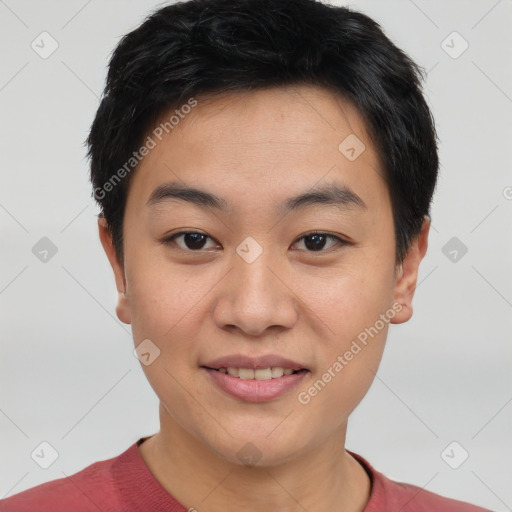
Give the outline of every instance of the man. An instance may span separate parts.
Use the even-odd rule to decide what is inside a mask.
[[[174,511],[299,510],[477,512],[484,509],[386,478],[359,455],[344,449],[348,418],[369,389],[381,360],[390,323],[402,323],[410,319],[419,266],[427,250],[430,204],[436,183],[438,162],[434,124],[420,88],[420,70],[366,15],[311,0],[195,0],[162,7],[120,42],[111,59],[105,92],[88,139],[94,195],[100,206],[99,235],[115,276],[119,298],[116,315],[132,327],[134,341],[144,372],[160,400],[160,432],[140,439],[116,458],[98,462],[67,478],[48,482],[0,502],[1,511],[42,510]]]

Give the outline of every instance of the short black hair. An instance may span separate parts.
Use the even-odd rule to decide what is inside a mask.
[[[421,228],[425,214],[430,216],[430,206],[436,183],[438,170],[437,137],[433,118],[422,92],[423,69],[415,63],[386,36],[378,24],[368,16],[345,7],[328,5],[316,0],[191,0],[164,6],[148,16],[140,26],[123,37],[115,49],[110,60],[105,90],[86,142],[91,165],[93,192],[111,232],[116,253],[123,263],[123,220],[130,177],[137,166],[139,156],[136,152],[154,123],[172,108],[185,104],[200,94],[247,91],[280,86],[307,84],[328,88],[353,104],[361,115],[379,158],[391,198],[396,240],[396,263],[401,262]]]

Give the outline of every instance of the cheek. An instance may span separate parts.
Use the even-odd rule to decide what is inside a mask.
[[[127,276],[129,283],[129,297],[132,316],[132,329],[135,335],[146,337],[150,335],[162,340],[174,333],[187,319],[187,315],[193,315],[195,306],[200,304],[211,285],[208,286],[208,275],[203,279],[197,279],[197,270],[192,267],[185,268],[170,264],[149,253],[145,255],[142,251],[132,259],[131,264],[127,271]]]
[[[380,363],[384,349],[390,320],[394,312],[391,308],[382,308],[382,301],[362,293],[354,293],[349,301],[345,296],[336,302],[334,297],[329,310],[329,317],[323,319],[331,327],[325,330],[324,336],[317,336],[317,365],[311,379],[301,390],[298,400],[312,414],[326,419],[324,427],[327,431],[337,426],[348,417],[370,388]]]
[[[204,288],[170,266],[164,272],[164,266],[154,265],[139,265],[136,272],[131,273],[130,307],[132,312],[132,328],[134,343],[137,345],[147,339],[156,345],[158,355],[151,364],[141,366],[149,383],[162,403],[173,403],[173,410],[187,411],[190,405],[183,393],[183,387],[191,389],[190,372],[197,360],[197,345],[200,339],[196,327],[199,323],[193,319],[201,298],[205,293]]]
[[[303,296],[308,298],[308,307],[322,321],[315,324],[315,340],[318,360],[315,373],[303,392],[301,404],[314,408],[325,409],[325,415],[336,421],[347,416],[365,395],[373,380],[381,359],[385,344],[389,323],[395,313],[391,306],[392,294],[392,281],[384,268],[379,270],[376,265],[367,267],[363,263],[362,268],[354,265],[344,272],[339,271],[329,279],[322,280],[322,284],[314,286],[308,279],[302,281]],[[366,268],[372,268],[374,272],[366,272]]]
[[[294,291],[301,299],[306,307],[304,314],[318,318],[325,335],[320,338],[331,340],[330,345],[340,348],[338,342],[343,343],[355,336],[361,331],[373,324],[390,306],[393,294],[393,284],[392,275],[387,266],[381,268],[360,254],[354,256],[359,262],[342,266],[332,270],[328,274],[324,273],[307,274],[303,272],[294,279]]]

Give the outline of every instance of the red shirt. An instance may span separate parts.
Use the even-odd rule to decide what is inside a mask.
[[[188,512],[186,508],[173,498],[161,485],[147,467],[138,450],[138,446],[145,438],[141,438],[122,453],[110,459],[93,463],[75,474],[38,485],[0,501],[0,512],[6,512]],[[366,470],[371,480],[371,496],[363,512],[489,512],[491,511],[467,503],[446,498],[412,485],[392,481],[376,470],[364,459],[353,452],[349,452]]]

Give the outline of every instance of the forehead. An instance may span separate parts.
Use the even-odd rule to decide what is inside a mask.
[[[131,180],[128,201],[140,208],[146,204],[156,188],[167,182],[176,182],[210,191],[220,197],[232,197],[228,207],[233,207],[236,200],[248,202],[272,197],[277,201],[290,196],[290,192],[301,192],[306,188],[321,186],[323,182],[336,182],[351,189],[361,197],[387,193],[376,153],[369,139],[365,125],[356,108],[338,95],[324,88],[300,85],[218,95],[211,94],[195,97],[197,104],[191,109],[183,109],[180,116],[174,116],[173,124],[143,159]],[[180,110],[179,106],[164,114],[158,124],[167,122],[173,113]]]

